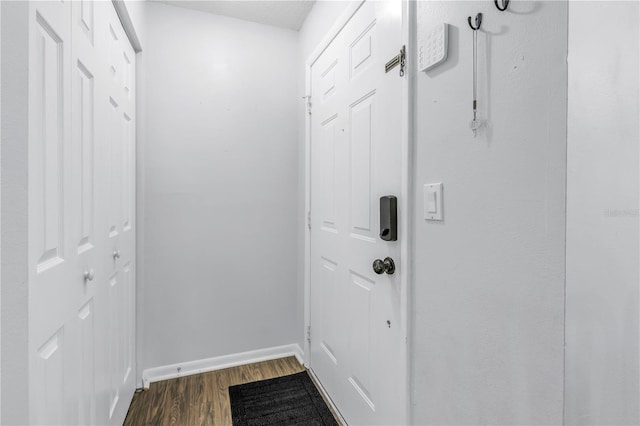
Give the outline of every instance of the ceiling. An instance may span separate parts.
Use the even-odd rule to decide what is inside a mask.
[[[279,27],[295,30],[299,30],[308,14],[313,6],[314,0],[195,0],[152,0],[167,4],[201,11],[230,17],[254,22]]]

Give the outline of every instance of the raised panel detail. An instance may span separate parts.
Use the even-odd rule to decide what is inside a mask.
[[[79,252],[85,251],[93,247],[94,189],[94,119],[94,77],[81,61],[77,61],[77,68],[78,90],[75,95],[78,106],[75,110],[78,114],[74,121],[75,125],[74,134],[78,141],[80,165],[80,178],[78,183],[80,187],[80,208],[79,223],[80,231]]]
[[[118,37],[115,30],[113,26],[109,25],[109,54],[110,68],[110,72],[114,80],[117,81],[118,75],[118,56],[119,48]]]
[[[335,60],[326,70],[322,72],[321,77],[321,89],[323,96],[323,100],[328,99],[335,90],[335,79],[337,60]]]
[[[372,387],[373,376],[371,355],[375,349],[373,343],[373,331],[372,327],[374,319],[372,309],[373,304],[372,293],[374,282],[354,271],[350,271],[350,282],[348,296],[348,305],[350,309],[349,334],[348,347],[351,355],[360,362],[351,365],[350,382],[369,406],[375,410],[370,391]]]
[[[330,313],[339,302],[339,281],[337,277],[337,263],[323,257],[321,260],[322,270],[321,274],[322,290],[322,303],[333,304],[333,306],[324,306],[321,312],[323,313],[321,321],[321,336],[322,340],[320,345],[330,361],[337,365],[338,363],[338,356],[335,352],[337,345],[338,333],[340,333],[339,317]]]
[[[352,78],[372,62],[373,54],[373,45],[374,41],[373,37],[374,33],[373,29],[375,26],[375,20],[351,43],[349,51],[350,63],[350,73]]]
[[[95,344],[95,329],[93,299],[91,299],[78,311],[78,315],[80,335],[79,348],[80,346],[80,365],[77,367],[81,370],[80,381],[81,391],[78,414],[78,424],[95,424],[95,373],[96,369],[94,348]]]
[[[111,378],[110,389],[110,409],[109,416],[111,419],[118,403],[119,399],[120,380],[119,380],[122,364],[121,360],[122,342],[121,330],[122,332],[121,301],[121,286],[118,280],[118,276],[116,273],[109,281],[108,299],[109,301],[109,342],[109,374]]]
[[[127,231],[131,229],[131,223],[133,195],[133,128],[131,119],[127,114],[123,114],[122,130],[122,181],[122,209],[123,231]]]
[[[126,383],[132,370],[133,362],[133,332],[134,328],[133,313],[133,286],[132,271],[130,263],[127,263],[123,269],[123,282],[122,295],[123,299],[120,305],[123,307],[124,311],[122,315],[125,320],[124,322],[123,339],[123,364],[122,371],[124,371],[122,384]]]
[[[130,59],[126,52],[123,52],[123,88],[127,99],[131,99],[132,74],[132,64]]]
[[[41,221],[33,229],[34,235],[41,236],[38,250],[41,254],[37,262],[37,272],[40,273],[62,262],[64,255],[63,247],[64,235],[64,193],[63,189],[64,175],[64,138],[63,65],[62,61],[63,43],[61,39],[41,15],[36,15],[37,28],[36,53],[33,66],[37,75],[34,80],[33,89],[36,97],[34,123],[33,127],[35,148],[33,152],[33,178],[30,182],[31,190],[34,195],[30,208]]]
[[[110,158],[109,171],[109,179],[108,184],[110,191],[109,220],[109,237],[114,237],[118,235],[118,226],[120,213],[121,195],[121,186],[120,182],[122,166],[121,161],[121,139],[122,127],[118,104],[113,98],[109,98],[110,114],[110,126],[108,130],[110,132],[109,145]]]
[[[372,148],[373,104],[375,92],[371,92],[351,106],[350,116],[351,124],[351,161],[350,165],[351,179],[350,189],[351,193],[350,218],[352,234],[363,236],[373,239],[371,226],[372,216]]]
[[[119,401],[119,389],[117,389],[115,393],[115,394],[111,400],[109,412],[109,416],[110,420],[112,418],[116,408]]]
[[[336,194],[336,174],[337,170],[336,145],[336,131],[335,124],[337,115],[333,115],[324,121],[321,125],[321,137],[319,147],[321,159],[321,166],[325,172],[324,174],[325,178],[320,182],[321,191],[320,198],[322,199],[320,206],[322,214],[322,229],[331,232],[336,232],[336,202],[335,198]]]
[[[36,379],[32,381],[38,385],[35,386],[36,400],[34,410],[35,424],[65,424],[63,408],[65,391],[64,384],[64,366],[65,362],[63,349],[64,337],[63,329],[61,328],[42,345],[37,351],[37,359],[34,373]]]
[[[80,20],[79,25],[85,35],[93,46],[94,28],[94,0],[80,0]]]

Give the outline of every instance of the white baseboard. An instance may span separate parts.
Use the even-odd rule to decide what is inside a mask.
[[[149,388],[150,383],[185,376],[228,368],[241,365],[270,360],[291,356],[295,356],[300,364],[304,363],[303,351],[298,344],[286,345],[233,354],[169,365],[151,368],[143,370],[142,377],[143,385],[145,389]]]

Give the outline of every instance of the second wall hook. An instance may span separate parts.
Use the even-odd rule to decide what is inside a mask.
[[[499,1],[500,0],[494,0],[494,3],[498,10],[502,11],[506,11],[508,7],[510,0],[501,0],[502,2],[502,7],[500,6]]]
[[[476,31],[480,29],[482,22],[482,13],[477,13],[475,19],[475,27],[472,23],[470,15],[468,18],[468,23],[470,27],[473,31]]]

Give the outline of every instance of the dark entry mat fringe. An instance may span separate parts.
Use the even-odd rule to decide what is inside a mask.
[[[328,426],[338,426],[338,424],[306,371],[292,375],[239,385],[229,387],[229,392],[233,425],[238,426],[317,425]]]

